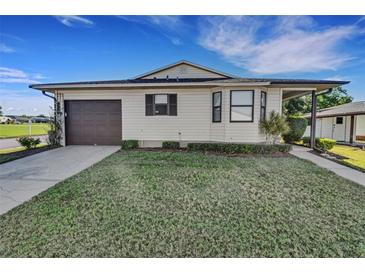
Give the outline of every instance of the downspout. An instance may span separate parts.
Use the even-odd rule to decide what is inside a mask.
[[[54,124],[56,125],[57,120],[55,119],[57,119],[56,114],[57,116],[57,111],[56,107],[57,108],[56,104],[57,100],[56,97],[53,96],[46,93],[47,92],[42,90],[42,94],[45,96],[50,98],[53,99],[54,103]]]

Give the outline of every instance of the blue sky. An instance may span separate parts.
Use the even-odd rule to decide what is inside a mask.
[[[43,96],[37,91],[29,89],[28,85],[34,83],[93,80],[125,79],[168,64],[184,59],[236,75],[244,77],[269,77],[350,80],[351,84],[345,86],[356,101],[365,99],[365,16],[244,16],[240,17],[224,16],[213,17],[209,16],[0,16],[0,104],[6,114],[49,114],[50,100]]]

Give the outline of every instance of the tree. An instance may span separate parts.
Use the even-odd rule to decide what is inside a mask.
[[[260,129],[266,136],[267,143],[273,143],[275,137],[277,137],[282,134],[284,134],[288,132],[289,128],[288,124],[284,116],[280,115],[278,112],[272,111],[271,111],[269,115],[269,119],[261,120],[259,125]]]
[[[2,114],[2,107],[0,105],[0,117]]]
[[[307,112],[308,104],[307,106],[306,98],[304,97],[301,97],[297,98],[291,99],[285,102],[284,103],[284,112],[286,116],[299,115]]]
[[[318,109],[322,109],[344,104],[352,102],[353,98],[349,95],[347,90],[341,87],[335,87],[331,93],[329,93],[317,96],[317,103]]]
[[[289,143],[297,141],[299,141],[302,137],[303,136],[308,124],[308,122],[306,118],[298,116],[289,116],[287,119],[289,130],[287,133],[282,136],[285,141],[285,142]]]
[[[320,95],[317,96],[317,106],[318,110],[344,104],[352,102],[353,98],[349,95],[347,90],[341,87],[335,87],[332,92]],[[287,116],[307,113],[311,111],[311,99],[312,101],[311,95],[302,97],[291,99],[284,103],[284,112]]]

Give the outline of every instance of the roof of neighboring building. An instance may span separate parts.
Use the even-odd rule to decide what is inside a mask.
[[[347,116],[352,115],[360,115],[365,114],[365,101],[361,101],[357,102],[353,102],[333,107],[320,110],[317,111],[317,113],[316,117],[320,118],[323,117]],[[303,116],[305,117],[311,117],[311,113],[308,113]]]

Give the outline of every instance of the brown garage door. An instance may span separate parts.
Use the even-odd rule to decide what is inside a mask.
[[[65,120],[66,128],[66,145],[119,145],[121,141],[121,100],[70,100],[65,102],[65,110],[66,116]]]

